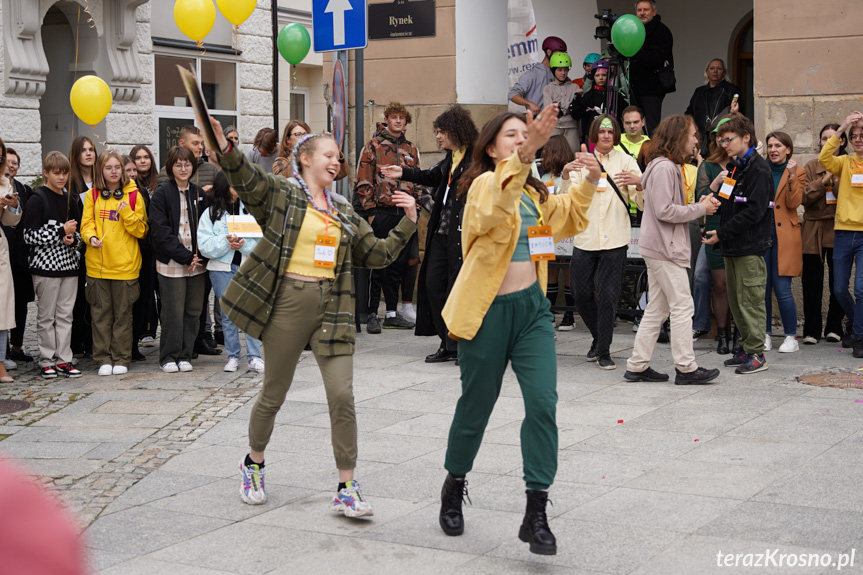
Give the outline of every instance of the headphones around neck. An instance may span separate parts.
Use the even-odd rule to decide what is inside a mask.
[[[754,156],[756,148],[753,145],[742,157],[732,158],[726,165],[726,169],[730,172],[736,169],[742,171],[746,169],[751,160]]]
[[[113,195],[114,199],[120,200],[124,197],[124,193],[122,189],[119,189],[112,192],[109,190],[101,190],[100,193],[101,197],[106,200],[108,199]]]

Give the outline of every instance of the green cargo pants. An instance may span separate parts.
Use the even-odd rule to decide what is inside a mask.
[[[471,470],[490,416],[500,392],[504,373],[510,362],[520,384],[525,404],[525,418],[520,429],[524,476],[527,487],[533,489],[547,489],[553,482],[557,468],[558,434],[556,423],[556,358],[553,326],[550,305],[537,283],[524,290],[496,297],[485,316],[479,330],[472,340],[459,340],[458,351],[462,383],[462,395],[458,401],[449,436],[445,467],[453,476],[464,476]]]
[[[763,256],[757,255],[736,257],[724,257],[725,264],[728,302],[736,325],[740,332],[740,340],[746,354],[760,354],[764,352],[766,318],[765,297],[767,274],[766,266]]]

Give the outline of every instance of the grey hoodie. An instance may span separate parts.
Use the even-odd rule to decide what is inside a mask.
[[[690,245],[689,222],[706,214],[706,206],[700,202],[686,206],[683,177],[681,167],[665,157],[658,157],[649,163],[642,178],[642,184],[645,190],[644,199],[644,210],[639,239],[639,248],[642,255],[650,258],[672,262],[684,268],[689,268],[691,251]]]

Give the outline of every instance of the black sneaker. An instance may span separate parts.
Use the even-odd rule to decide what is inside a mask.
[[[627,370],[624,374],[624,379],[633,382],[664,382],[669,380],[669,375],[655,371],[653,368],[649,367],[641,372],[634,372]]]
[[[27,353],[26,350],[22,348],[21,350],[16,351],[10,349],[7,355],[8,359],[18,362],[30,363],[35,359]]]
[[[416,325],[412,322],[411,322],[398,313],[397,312],[395,317],[385,317],[383,324],[383,328],[388,329],[413,329]]]
[[[595,342],[593,342],[586,356],[586,360],[589,362],[595,362],[598,360],[598,356]]]
[[[598,368],[606,370],[611,370],[616,369],[616,365],[608,353],[598,358]]]
[[[744,364],[748,361],[748,356],[742,348],[737,348],[739,349],[734,350],[732,358],[724,361],[724,366],[729,367],[736,367]]]
[[[741,374],[749,374],[754,373],[768,369],[768,368],[764,354],[749,354],[746,363],[737,367],[734,373]]]
[[[853,344],[853,335],[849,330],[844,333],[841,339],[841,344],[843,348],[852,348]]]
[[[859,338],[854,338],[852,342],[853,348],[853,358],[863,358],[863,339]]]
[[[62,363],[55,366],[56,373],[57,375],[69,378],[77,378],[82,376],[82,372],[69,363]]]
[[[449,351],[444,348],[439,348],[436,352],[425,357],[425,363],[438,363],[442,362],[455,361],[457,358],[457,351]]]
[[[679,369],[675,368],[676,373],[675,384],[678,385],[701,385],[708,384],[718,377],[721,372],[717,369],[707,369],[700,367],[692,372],[684,373],[680,372]]]
[[[710,332],[707,330],[693,329],[692,334],[692,335],[693,340],[696,340],[703,336],[708,334]]]
[[[368,317],[366,325],[366,329],[367,333],[372,334],[381,334],[381,325],[380,321],[375,313],[370,313]]]
[[[572,313],[568,312],[564,314],[564,315],[559,326],[557,327],[558,331],[570,331],[574,330],[574,317]]]

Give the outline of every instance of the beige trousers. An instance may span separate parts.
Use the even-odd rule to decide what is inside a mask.
[[[284,401],[291,384],[299,358],[306,344],[320,339],[325,307],[331,296],[332,280],[307,282],[285,277],[281,282],[270,317],[261,337],[266,359],[263,388],[253,408],[249,425],[249,441],[252,451],[264,451],[271,437],[276,416]],[[352,355],[324,356],[318,354],[317,346],[313,344],[312,348],[323,378],[329,409],[333,450],[338,470],[347,470],[356,468],[357,450],[357,431],[352,384]]]
[[[670,314],[671,327],[670,334],[672,356],[676,367],[681,373],[688,373],[697,369],[693,350],[692,331],[692,317],[695,310],[690,290],[687,269],[672,262],[644,257],[644,258],[648,272],[649,302],[641,321],[636,337],[632,355],[627,362],[627,370],[634,372],[642,372],[649,367],[661,325]]]
[[[37,340],[40,356],[40,367],[53,366],[60,363],[68,363],[72,362],[71,340],[73,309],[76,301],[78,282],[77,275],[69,277],[49,277],[33,275],[34,287],[37,299]]]

